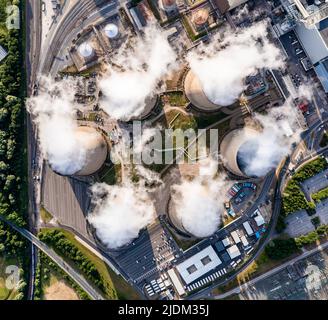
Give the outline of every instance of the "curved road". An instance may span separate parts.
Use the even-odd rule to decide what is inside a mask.
[[[4,217],[0,216],[0,220],[7,224],[13,229],[19,233],[28,240],[39,249],[43,252],[51,259],[66,273],[94,300],[105,300],[85,279],[83,276],[76,271],[69,265],[58,255],[52,249],[42,242],[35,236],[27,230],[19,227],[15,225],[11,222],[5,219]]]

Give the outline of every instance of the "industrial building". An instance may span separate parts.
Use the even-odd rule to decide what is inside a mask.
[[[294,21],[294,30],[316,73],[326,93],[328,93],[328,3],[321,0],[314,1],[306,0],[282,0],[282,4],[283,4],[290,17],[292,17]]]
[[[231,259],[232,260],[240,256],[241,254],[241,253],[237,245],[234,245],[232,246],[228,248],[227,247],[227,251]]]
[[[239,151],[245,144],[250,143],[255,140],[259,133],[254,129],[249,127],[245,127],[243,128],[234,130],[228,133],[223,139],[220,146],[220,153],[224,163],[225,167],[232,173],[237,176],[241,177],[245,177],[248,175],[244,172],[244,168],[241,160],[239,156]]]
[[[177,266],[176,268],[184,281],[187,285],[191,283],[200,278],[212,270],[213,270],[222,263],[220,259],[214,250],[212,246],[208,246],[208,247],[186,260]]]

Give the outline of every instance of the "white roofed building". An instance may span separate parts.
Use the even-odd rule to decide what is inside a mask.
[[[227,251],[231,259],[233,259],[239,257],[241,254],[239,248],[238,249],[237,245],[234,245],[230,247],[227,250]]]
[[[214,250],[212,246],[208,246],[208,247],[186,260],[177,266],[176,268],[184,281],[187,285],[202,277],[207,273],[214,269],[222,263],[220,259]]]

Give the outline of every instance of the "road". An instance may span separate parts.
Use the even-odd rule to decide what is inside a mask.
[[[328,241],[323,244],[311,250],[307,251],[296,257],[291,260],[287,261],[286,263],[282,264],[275,268],[270,270],[267,272],[247,282],[242,285],[235,288],[223,294],[217,295],[213,297],[216,299],[223,299],[235,294],[239,294],[240,293],[247,288],[252,286],[258,282],[278,272],[300,260],[304,259],[314,254],[323,250],[328,247]]]
[[[28,96],[32,93],[33,85],[36,80],[38,67],[40,58],[41,38],[42,27],[41,18],[41,1],[28,0],[26,3],[25,19],[26,23],[26,50],[25,55],[26,83]],[[36,157],[37,147],[36,143],[37,130],[32,121],[30,114],[27,111],[26,116],[27,135],[28,179],[28,186],[29,200],[28,207],[29,227],[32,233],[36,232],[35,226],[37,218],[35,214],[37,210],[34,199],[33,168],[33,162]],[[29,284],[28,299],[33,301],[34,295],[34,282],[35,270],[38,259],[37,251],[32,244],[31,259],[31,266]]]
[[[28,240],[39,249],[43,252],[51,259],[66,273],[94,300],[105,300],[85,279],[81,274],[76,271],[69,265],[58,255],[49,247],[42,242],[35,236],[27,230],[19,227],[15,225],[0,215],[0,220],[7,224],[13,229],[19,233]]]

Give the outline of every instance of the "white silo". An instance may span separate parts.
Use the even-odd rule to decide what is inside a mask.
[[[119,33],[119,29],[118,29],[117,25],[116,25],[112,23],[105,25],[104,31],[106,35],[109,39],[113,39],[117,37]]]
[[[88,58],[92,57],[94,53],[94,49],[93,48],[88,42],[85,42],[79,46],[78,51],[80,55],[84,58]]]

